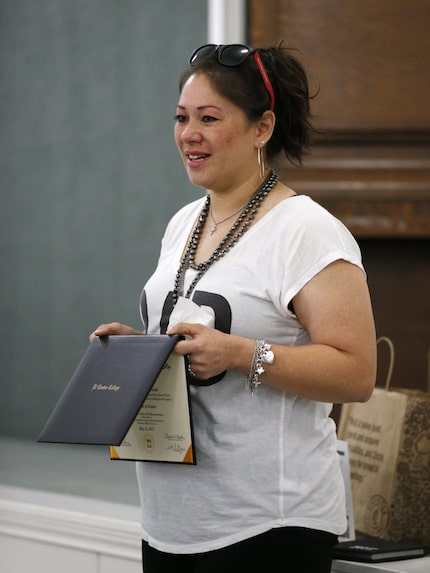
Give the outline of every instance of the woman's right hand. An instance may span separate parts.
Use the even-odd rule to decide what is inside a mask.
[[[142,331],[138,331],[131,327],[117,322],[111,322],[113,323],[103,324],[99,325],[89,336],[90,341],[91,343],[96,336],[123,335],[141,335],[146,334]]]

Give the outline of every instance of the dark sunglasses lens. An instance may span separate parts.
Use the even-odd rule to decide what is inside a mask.
[[[210,55],[216,50],[217,46],[218,45],[212,44],[208,44],[200,47],[195,50],[192,54],[190,58],[190,64],[192,65],[196,63],[199,59],[204,58]]]
[[[252,51],[249,47],[243,45],[237,44],[230,44],[232,45],[227,45],[221,48],[219,52],[219,61],[222,65],[229,66],[235,66],[239,65],[244,62],[247,57]]]

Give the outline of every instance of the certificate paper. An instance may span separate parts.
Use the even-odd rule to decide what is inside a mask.
[[[171,354],[164,366],[121,444],[117,446],[110,446],[110,459],[127,460],[158,461],[192,464],[196,464],[194,448],[188,384],[186,379],[185,360],[183,356]]]

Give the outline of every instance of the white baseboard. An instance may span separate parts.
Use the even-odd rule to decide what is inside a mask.
[[[140,535],[138,517],[139,512],[138,508],[100,501],[9,487],[0,485],[0,535],[16,537],[108,556],[123,558],[134,561],[141,561]]]

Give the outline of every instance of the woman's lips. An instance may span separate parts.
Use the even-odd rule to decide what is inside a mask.
[[[200,154],[194,153],[187,153],[186,156],[188,165],[192,166],[196,166],[200,165],[210,156],[209,154],[199,153]]]

